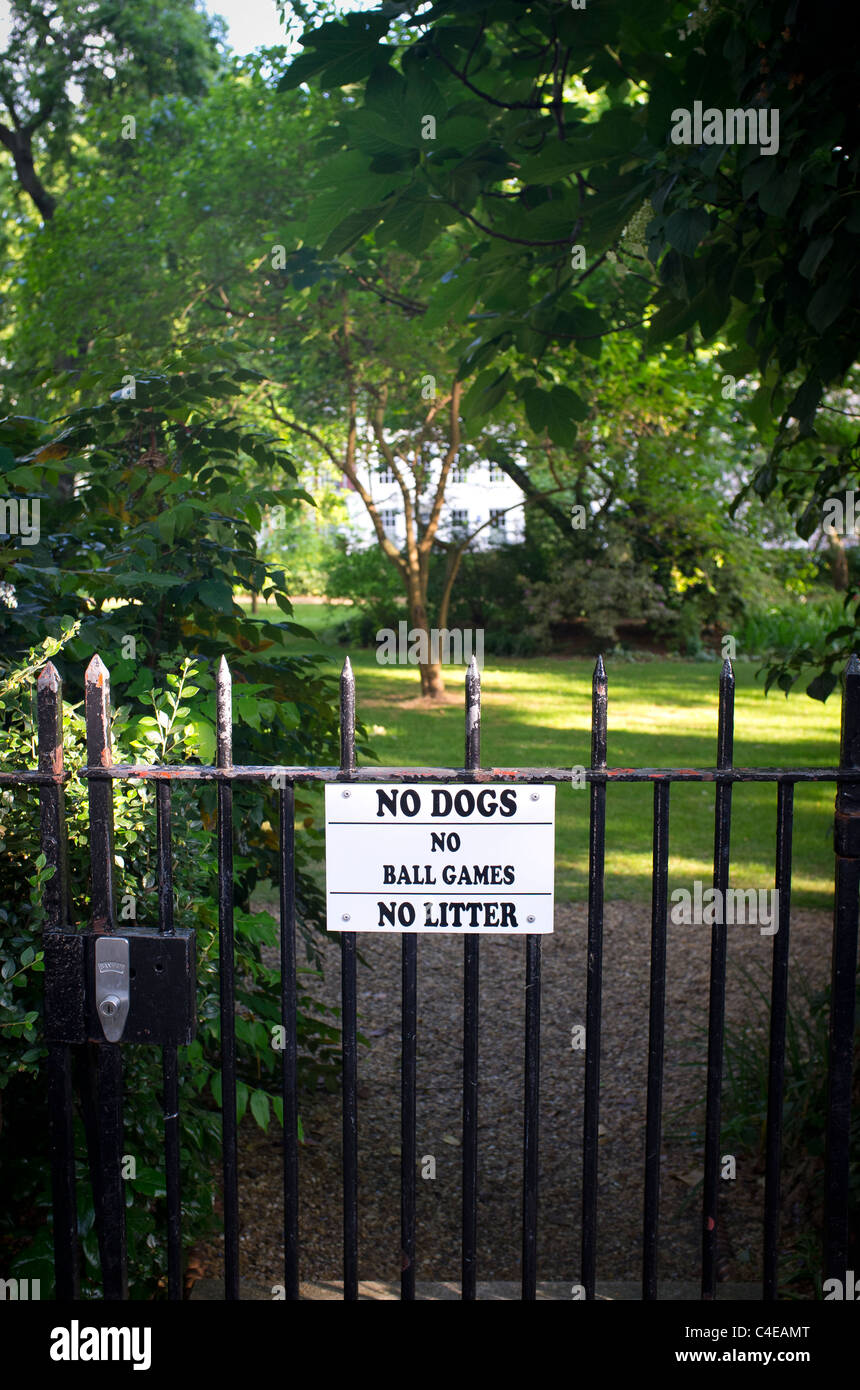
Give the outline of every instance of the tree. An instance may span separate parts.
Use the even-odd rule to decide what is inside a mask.
[[[292,637],[310,635],[293,621],[284,570],[260,559],[256,544],[263,509],[277,503],[293,510],[309,500],[296,483],[293,463],[278,442],[223,412],[224,402],[237,399],[253,374],[237,367],[214,366],[185,357],[182,370],[135,376],[132,387],[92,372],[90,385],[100,404],[73,412],[60,430],[16,415],[0,420],[0,463],[5,497],[13,500],[15,525],[0,550],[0,635],[9,654],[26,651],[32,640],[55,636],[63,620],[80,625],[68,647],[68,693],[80,694],[82,670],[96,652],[102,657],[131,709],[138,714],[165,656],[178,666],[185,657],[215,665],[223,654],[235,666],[236,758],[263,764],[275,742],[285,763],[329,762],[335,751],[335,720],[331,682],[317,670],[323,657],[291,652]],[[244,883],[245,898],[258,872],[275,871],[276,840],[262,828],[265,817],[258,797],[245,834],[259,850],[258,863]],[[247,616],[232,595],[240,586],[273,598],[284,615],[280,622]],[[202,760],[212,760],[216,733],[210,711],[195,720]],[[280,475],[277,492],[261,481],[251,486],[236,462],[244,455],[266,475]],[[58,475],[73,471],[74,495],[65,498],[56,487]]]
[[[20,187],[47,222],[54,216],[56,201],[36,163],[39,155],[47,168],[70,159],[72,133],[82,113],[100,101],[113,103],[118,126],[125,113],[122,108],[130,101],[170,91],[200,96],[216,67],[219,27],[195,7],[194,0],[136,0],[132,6],[100,0],[82,6],[77,0],[9,0],[10,23],[4,49],[0,53],[0,100],[6,112],[0,123],[0,144],[9,152]]]
[[[725,377],[759,383],[746,408],[769,449],[743,495],[776,493],[810,534],[827,495],[856,475],[857,430],[833,454],[814,450],[820,406],[847,408],[840,391],[857,354],[859,328],[857,53],[835,40],[827,7],[746,0],[732,7],[704,3],[684,15],[674,3],[567,6],[544,0],[483,6],[452,0],[406,23],[402,7],[389,5],[310,29],[283,85],[349,86],[362,94],[330,130],[330,157],[318,180],[322,199],[340,183],[343,214],[323,249],[340,255],[377,229],[414,253],[445,243],[449,260],[426,288],[430,305],[442,304],[473,329],[459,366],[462,377],[482,373],[485,391],[499,388],[498,360],[512,347],[518,362],[506,385],[562,444],[566,412],[552,409],[553,386],[534,380],[533,369],[556,343],[574,355],[598,357],[607,335],[646,328],[649,353],[669,342],[714,344]],[[613,304],[594,300],[599,272],[615,255],[632,271]]]
[[[226,353],[237,351],[265,377],[240,402],[243,418],[286,432],[294,452],[326,457],[363,493],[380,547],[400,576],[414,628],[445,627],[461,558],[472,537],[440,538],[442,468],[453,466],[453,431],[464,463],[478,451],[497,462],[523,489],[528,507],[549,516],[570,559],[599,558],[599,515],[629,508],[623,525],[659,533],[650,562],[663,564],[673,542],[684,581],[711,573],[724,546],[711,521],[726,505],[709,487],[723,462],[740,488],[755,471],[744,420],[752,390],[727,391],[714,345],[668,343],[641,357],[645,328],[605,334],[622,303],[641,306],[652,286],[635,219],[580,289],[579,324],[591,330],[572,353],[569,342],[520,327],[495,344],[486,366],[475,347],[497,317],[482,310],[480,264],[454,213],[407,202],[369,231],[343,216],[345,201],[406,184],[411,172],[381,152],[368,173],[365,155],[349,149],[319,168],[317,153],[328,127],[352,120],[354,99],[302,91],[276,94],[254,61],[234,64],[198,103],[172,97],[139,104],[136,141],[103,134],[104,114],[96,108],[80,128],[90,176],[71,190],[48,238],[31,235],[8,273],[8,292],[16,307],[8,355],[16,361],[8,376],[24,410],[42,410],[58,389],[64,398],[84,382],[73,373],[49,377],[60,339],[66,352],[83,337],[89,361],[123,375],[134,361],[157,369],[167,343],[178,352],[202,343]],[[632,501],[639,479],[637,452],[652,436],[681,460],[674,431],[684,431],[715,452],[715,465],[689,476],[709,480],[700,498],[685,490],[686,531],[667,522],[679,509]],[[392,543],[358,467],[391,466],[410,534],[402,555]],[[570,503],[589,509],[590,542],[570,524]],[[425,663],[420,671],[424,692],[441,692],[441,675]],[[444,566],[444,583],[431,583],[440,605],[428,604],[430,568]],[[743,439],[738,447],[717,441],[717,423]],[[474,362],[471,381],[455,370],[457,358]],[[397,135],[414,143],[414,130],[403,119]],[[503,290],[511,301],[521,292],[513,280]],[[745,527],[730,529],[735,550]],[[334,166],[338,187],[327,189]]]
[[[49,373],[59,347],[59,325],[86,343],[88,365],[124,376],[135,361],[155,369],[168,342],[177,353],[194,343],[221,352],[239,352],[266,377],[241,403],[243,418],[275,424],[292,442],[324,455],[344,474],[367,507],[381,549],[400,576],[413,627],[426,636],[432,624],[443,628],[462,546],[440,542],[446,482],[461,449],[460,402],[462,391],[438,325],[422,326],[423,304],[409,288],[423,275],[423,263],[379,245],[362,250],[346,267],[306,255],[301,242],[309,217],[332,216],[315,199],[308,164],[329,105],[318,98],[275,96],[253,65],[237,64],[201,104],[153,102],[141,110],[136,145],[127,159],[109,153],[110,163],[81,188],[72,190],[50,239],[32,238],[12,292],[17,302],[11,381],[29,410],[90,384],[86,376]],[[389,539],[362,468],[390,467],[401,494],[407,537],[402,553]],[[429,565],[447,550],[449,576],[438,615],[427,612]],[[441,667],[429,659],[418,664],[423,693],[443,694]],[[84,131],[95,146],[101,114]]]
[[[738,346],[749,336],[764,369],[773,361],[781,378],[806,373],[801,421],[811,420],[824,383],[840,380],[857,353],[857,301],[845,278],[856,264],[860,206],[854,187],[857,169],[856,56],[833,42],[827,12],[812,6],[786,13],[774,0],[748,0],[733,9],[702,4],[681,28],[675,4],[595,6],[581,11],[542,0],[486,8],[456,0],[390,36],[400,8],[391,5],[307,32],[301,40],[309,50],[292,64],[283,86],[318,80],[324,88],[360,83],[364,98],[332,128],[331,183],[349,167],[351,175],[341,228],[386,224],[390,238],[415,249],[412,224],[422,211],[422,249],[454,225],[471,262],[454,284],[435,286],[468,315],[471,283],[488,313],[466,361],[470,369],[496,355],[514,332],[524,356],[540,356],[539,338],[574,343],[579,351],[625,318],[626,301],[612,320],[576,320],[588,308],[582,287],[644,206],[638,229],[650,263],[661,270],[642,306],[657,309],[649,334],[652,345],[697,326],[707,340],[731,320]],[[740,106],[766,118],[749,142],[730,140],[721,112]],[[685,144],[681,117],[699,102],[700,118]],[[806,213],[797,217],[801,184],[806,188]]]

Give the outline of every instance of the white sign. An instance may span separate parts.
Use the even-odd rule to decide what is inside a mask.
[[[495,933],[551,933],[553,928],[555,786],[451,784],[333,784],[325,787],[327,927],[331,931]]]

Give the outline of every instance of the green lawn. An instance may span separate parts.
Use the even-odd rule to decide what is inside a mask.
[[[592,662],[575,659],[494,658],[488,650],[483,673],[482,763],[486,766],[587,766],[590,759],[590,695]],[[719,663],[668,661],[633,663],[609,661],[609,765],[635,767],[714,766]],[[377,665],[373,651],[350,652],[356,677],[358,714],[382,765],[462,765],[464,716],[458,704],[428,709],[408,704],[420,693],[416,668]],[[823,705],[802,695],[763,694],[752,663],[736,664],[735,764],[777,766],[835,765],[838,759],[840,706],[837,694]],[[641,900],[650,897],[652,788],[647,785],[613,785],[607,793],[606,898]],[[833,860],[832,837],[833,783],[796,787],[792,901],[798,906],[829,907],[832,902]],[[733,793],[732,885],[741,888],[772,888],[775,844],[776,787],[762,784],[736,786]],[[707,884],[712,872],[714,787],[691,784],[672,787],[670,819],[670,887],[688,887],[697,877]],[[587,897],[588,793],[562,785],[557,792],[557,897],[576,900]],[[330,640],[331,623],[341,621],[348,609],[298,603],[295,618],[318,633],[337,670],[346,654]],[[463,668],[446,670],[449,689],[463,688]]]

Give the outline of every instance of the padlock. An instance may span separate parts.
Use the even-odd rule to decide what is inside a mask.
[[[105,935],[96,937],[94,954],[96,1011],[106,1040],[110,1042],[119,1042],[123,1035],[129,1010],[130,998],[129,990],[130,982],[129,942],[126,937],[114,935]]]

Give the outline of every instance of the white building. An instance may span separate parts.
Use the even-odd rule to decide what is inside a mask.
[[[440,540],[464,539],[474,535],[470,548],[483,550],[502,543],[522,542],[525,528],[522,490],[497,465],[483,461],[477,461],[461,467],[453,467],[449,476],[438,532]],[[406,540],[403,496],[392,472],[384,467],[376,470],[360,469],[361,480],[378,507],[386,532],[397,546],[402,548]],[[348,482],[344,496],[349,516],[350,532],[359,545],[371,544],[375,538],[373,526],[364,503]],[[423,519],[429,515],[435,491],[435,481],[422,496],[421,514]]]

